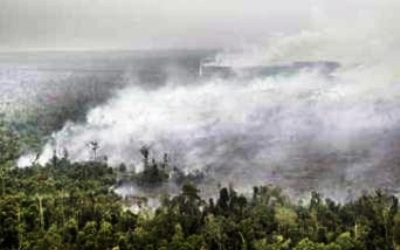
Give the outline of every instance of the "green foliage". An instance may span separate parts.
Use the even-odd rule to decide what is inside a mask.
[[[294,249],[295,250],[324,250],[324,245],[320,243],[317,243],[313,242],[307,238],[305,238],[298,243]]]
[[[169,179],[169,175],[166,170],[167,166],[167,159],[165,155],[163,162],[157,162],[154,158],[150,164],[149,162],[150,152],[148,147],[144,146],[139,150],[143,157],[143,164],[144,170],[141,172],[133,176],[133,181],[143,186],[153,186],[161,184]]]
[[[61,159],[55,157],[52,162],[44,166],[35,165],[28,168],[20,169],[15,167],[14,162],[19,153],[19,148],[13,133],[3,132],[0,141],[0,150],[6,151],[2,154],[2,188],[0,203],[0,249],[91,249],[95,250],[112,249],[165,249],[190,250],[194,249],[239,250],[284,250],[288,249],[305,250],[400,249],[400,214],[397,197],[379,190],[373,193],[365,193],[354,201],[341,205],[329,199],[324,199],[318,192],[313,192],[307,205],[296,204],[287,197],[280,188],[269,186],[254,187],[252,194],[247,196],[237,193],[233,187],[222,187],[216,197],[207,201],[203,200],[199,189],[193,183],[183,183],[180,194],[164,197],[160,206],[153,211],[143,210],[138,214],[131,212],[128,204],[112,191],[117,183],[117,171],[127,174],[126,168],[113,169],[104,163],[93,161],[88,162],[72,163],[65,157]],[[149,163],[149,153],[142,149],[145,169],[139,178],[148,184],[158,184],[165,181],[167,161]]]
[[[14,160],[18,157],[19,153],[19,142],[17,138],[17,136],[13,131],[6,127],[5,127],[0,124],[0,165],[3,165],[9,163],[9,162]]]

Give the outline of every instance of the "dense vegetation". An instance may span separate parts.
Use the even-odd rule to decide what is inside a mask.
[[[217,197],[204,201],[197,187],[191,183],[183,182],[180,194],[172,197],[163,197],[160,206],[154,210],[144,209],[139,213],[133,213],[129,208],[135,200],[125,200],[114,193],[113,188],[117,183],[117,172],[124,171],[124,166],[114,170],[104,163],[95,161],[72,163],[65,157],[61,159],[54,157],[52,161],[45,166],[36,165],[23,169],[15,167],[14,161],[19,155],[18,138],[11,132],[4,128],[0,134],[0,175],[1,179],[0,206],[0,249],[164,249],[182,250],[187,249],[293,249],[300,250],[327,249],[331,250],[366,249],[400,249],[400,215],[397,198],[380,190],[373,193],[365,193],[356,200],[343,204],[339,204],[329,199],[324,199],[316,192],[311,193],[311,199],[302,203],[292,202],[279,188],[270,186],[254,187],[251,195],[238,194],[233,187],[222,187]],[[165,173],[160,170],[168,163],[165,159],[162,163],[152,162],[141,176],[143,182],[157,183],[165,180]],[[148,152],[141,150],[147,162]]]

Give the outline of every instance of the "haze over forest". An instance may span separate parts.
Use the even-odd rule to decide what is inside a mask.
[[[280,0],[172,0],[168,1],[148,0],[0,0],[0,249],[111,249],[185,249],[240,250],[290,249],[301,250],[400,249],[400,214],[398,197],[400,190],[400,34],[398,27],[400,3],[395,0]]]
[[[36,146],[27,145],[19,161],[20,166],[29,165],[38,154],[40,163],[45,164],[56,151],[60,154],[67,149],[71,159],[77,161],[90,159],[89,142],[96,141],[100,145],[98,154],[106,156],[111,165],[126,164],[135,171],[142,169],[139,149],[144,145],[149,145],[156,158],[167,152],[174,165],[187,171],[203,171],[214,184],[234,181],[237,186],[246,189],[257,183],[271,182],[296,190],[319,189],[343,199],[350,190],[381,187],[397,190],[398,134],[398,33],[396,29],[395,1],[299,1],[295,3],[259,1],[249,2],[240,1],[196,2],[190,4],[180,1],[159,4],[151,1],[101,1],[83,8],[84,1],[37,1],[34,5],[26,0],[3,2],[0,30],[2,54],[1,58],[2,108],[7,118],[39,132]],[[230,75],[212,74],[204,77],[201,70],[229,70],[236,73]]]

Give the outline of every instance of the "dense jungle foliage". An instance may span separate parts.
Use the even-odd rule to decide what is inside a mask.
[[[204,249],[226,250],[231,249],[249,250],[266,249],[325,250],[376,249],[400,249],[400,215],[397,198],[380,190],[373,193],[365,193],[357,199],[344,204],[339,204],[332,200],[323,198],[319,193],[313,192],[310,199],[301,203],[289,199],[280,188],[269,186],[254,187],[251,195],[238,194],[233,187],[222,187],[216,197],[204,201],[199,190],[194,184],[184,182],[178,195],[170,197],[166,196],[161,199],[161,205],[153,210],[144,208],[137,214],[129,208],[136,201],[123,199],[114,193],[113,189],[117,183],[117,174],[127,171],[122,167],[114,169],[102,162],[96,161],[73,163],[67,158],[55,158],[45,166],[36,165],[26,168],[17,168],[14,163],[20,152],[19,138],[12,132],[3,127],[0,132],[0,249],[100,249],[171,249],[175,250]],[[133,179],[141,178],[141,182],[157,183],[167,178],[162,169],[167,162],[148,162],[150,168]],[[148,152],[141,150],[147,162]]]

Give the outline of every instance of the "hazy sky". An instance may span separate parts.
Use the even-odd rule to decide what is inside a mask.
[[[0,50],[51,49],[102,49],[106,48],[125,49],[178,48],[197,48],[234,47],[242,44],[262,42],[264,38],[271,34],[296,32],[309,26],[321,15],[331,19],[356,16],[363,11],[374,7],[381,0],[340,0],[336,1],[320,0],[178,0],[0,0]]]

